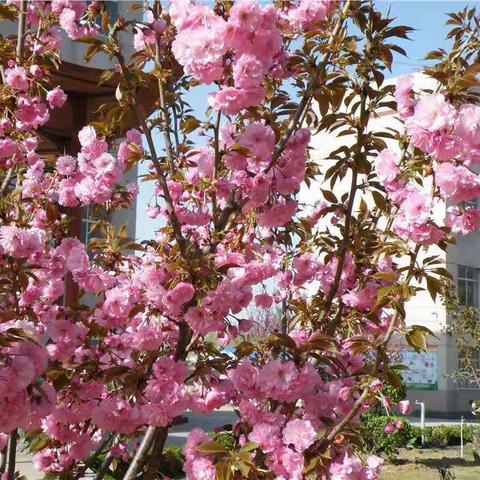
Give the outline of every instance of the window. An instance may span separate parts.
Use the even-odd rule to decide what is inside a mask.
[[[90,206],[86,206],[82,207],[82,216],[81,235],[80,239],[82,243],[86,244],[93,238],[97,238],[101,236],[98,229],[91,231],[93,226],[97,221],[92,216],[92,212]]]
[[[461,372],[461,376],[459,378],[457,383],[459,389],[479,389],[480,373],[480,354],[478,349],[474,348],[468,353],[469,358],[467,360],[460,352],[459,361],[459,372]]]
[[[478,271],[474,268],[461,265],[458,265],[457,280],[457,293],[459,300],[461,306],[478,306],[478,291],[479,287],[478,282]]]

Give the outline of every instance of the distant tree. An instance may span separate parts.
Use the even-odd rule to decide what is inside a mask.
[[[450,318],[449,329],[448,333],[452,334],[456,344],[458,355],[458,365],[455,371],[450,374],[451,378],[459,383],[463,383],[480,390],[480,308],[472,306],[462,306],[451,285],[447,284],[445,289],[444,300]],[[474,432],[474,449],[476,460],[480,459],[480,428]],[[480,398],[472,402],[471,409],[473,415],[480,418]]]

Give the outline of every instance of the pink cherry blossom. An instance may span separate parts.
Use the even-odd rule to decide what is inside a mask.
[[[47,94],[47,100],[50,106],[50,108],[60,108],[64,105],[67,100],[67,96],[63,90],[59,87],[55,87],[52,91],[51,89]]]
[[[408,400],[402,400],[398,403],[398,407],[401,414],[406,416],[410,415],[413,410],[413,406],[411,402]]]
[[[288,446],[293,445],[297,452],[302,453],[313,444],[316,438],[316,432],[309,420],[295,419],[288,422],[283,430],[283,443]]]
[[[329,0],[299,0],[297,6],[289,9],[288,11],[287,18],[294,29],[303,30],[313,30],[321,26],[321,22],[325,21],[332,8],[332,2]]]
[[[14,89],[23,92],[29,89],[29,82],[26,74],[26,70],[20,66],[15,66],[12,68],[7,68],[5,71],[5,78],[8,85]]]
[[[285,225],[289,221],[290,221],[297,209],[297,202],[293,200],[288,200],[276,203],[272,206],[268,207],[261,213],[257,214],[258,221],[261,226],[270,228],[277,227]]]
[[[228,115],[234,115],[247,108],[258,105],[264,99],[264,90],[260,87],[245,89],[241,89],[233,87],[224,87],[218,93],[209,94],[208,100],[210,105],[213,109],[218,110]]]
[[[261,162],[268,162],[271,158],[275,144],[275,136],[273,131],[270,127],[258,122],[254,122],[248,126],[239,138],[239,142],[244,146],[250,150],[254,157],[252,164],[255,164],[257,159]]]

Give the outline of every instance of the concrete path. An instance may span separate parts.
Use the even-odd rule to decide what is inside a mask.
[[[448,419],[430,418],[426,417],[425,422],[425,426],[449,425],[461,425],[461,419]],[[420,417],[407,417],[408,421],[415,426],[420,426]],[[480,428],[480,422],[472,419],[464,420],[464,424],[469,425],[478,425]]]

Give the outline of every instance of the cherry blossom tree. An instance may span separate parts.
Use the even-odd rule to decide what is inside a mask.
[[[455,233],[466,234],[478,228],[480,212],[467,202],[479,195],[480,181],[475,168],[480,159],[480,108],[477,104],[479,27],[475,9],[450,15],[452,49],[429,54],[435,64],[424,72],[436,80],[436,91],[419,91],[407,76],[394,85],[383,80],[395,57],[406,52],[395,42],[411,30],[380,14],[370,2],[218,0],[209,6],[188,0],[142,2],[143,21],[121,17],[111,23],[104,2],[16,0],[0,5],[1,20],[18,24],[17,36],[1,39],[0,132],[0,257],[0,439],[3,479],[15,479],[15,448],[20,433],[29,443],[35,465],[49,479],[82,479],[93,457],[105,456],[97,479],[107,474],[124,480],[161,478],[162,453],[172,421],[187,410],[204,414],[231,404],[238,415],[226,447],[198,429],[191,431],[184,449],[187,479],[378,479],[382,460],[359,452],[359,416],[381,400],[391,410],[395,403],[381,393],[383,382],[402,382],[388,345],[395,334],[419,349],[425,344],[426,329],[404,325],[405,304],[426,282],[432,294],[439,293],[444,272],[429,247],[447,248]],[[52,72],[61,67],[61,31],[71,39],[88,45],[86,60],[102,52],[115,61],[117,68],[103,72],[102,81],[116,81],[116,103],[100,108],[96,121],[78,131],[79,153],[43,159],[39,130],[68,98],[60,87],[51,84]],[[132,203],[137,189],[121,181],[127,171],[142,162],[149,170],[143,181],[154,183],[155,201],[143,206],[161,225],[153,238],[138,245],[108,221],[108,214]],[[85,245],[69,233],[73,208],[90,206],[100,235]],[[248,315],[255,307],[280,312],[281,330],[247,336],[254,323]],[[344,137],[346,143],[322,158],[309,147],[312,134]],[[399,128],[375,130],[371,123],[381,112],[395,110]],[[147,112],[138,100],[141,88],[154,92],[153,108]],[[196,92],[204,97],[205,113],[193,111],[187,100]],[[449,213],[441,224],[432,216],[434,207],[449,201]],[[136,54],[128,56],[119,37],[130,33]],[[75,298],[62,301],[67,282],[77,285]],[[299,192],[308,187],[317,198],[312,206]],[[128,464],[128,471],[120,477],[117,458]],[[404,414],[411,409],[405,402],[396,407]],[[234,356],[224,353],[229,344],[235,344]]]

